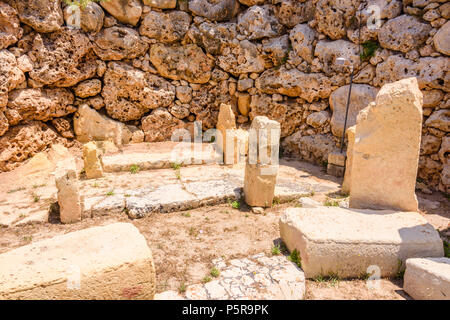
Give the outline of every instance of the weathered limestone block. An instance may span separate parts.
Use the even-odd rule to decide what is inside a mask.
[[[198,27],[193,24],[187,33],[187,36],[196,44],[204,49],[209,53],[213,55],[219,55],[222,51],[223,46],[227,43],[232,41],[236,38],[237,34],[237,28],[236,23],[220,23],[202,22]]]
[[[97,67],[96,57],[91,52],[92,46],[88,38],[83,32],[65,27],[59,31],[46,34],[36,34],[33,40],[32,49],[28,54],[33,59],[33,70],[29,72],[29,77],[39,84],[46,85],[51,85],[61,87],[69,87],[96,75]]]
[[[52,89],[21,89],[10,92],[7,108],[5,113],[9,121],[10,125],[15,125],[24,120],[35,120],[48,121],[54,118],[61,117],[75,112],[77,108],[73,105],[74,101],[74,96],[68,89],[62,88],[56,88]]]
[[[0,2],[0,50],[6,48],[11,45],[17,42],[22,36],[24,30],[20,26],[20,22],[16,10],[4,2]]]
[[[155,8],[164,9],[172,9],[176,7],[177,1],[178,0],[143,0],[144,5],[147,5]]]
[[[356,278],[369,272],[368,267],[374,265],[380,267],[380,277],[396,276],[400,270],[399,265],[399,260],[404,264],[406,259],[416,257],[443,257],[443,245],[438,233],[426,219],[417,212],[404,212],[384,210],[362,210],[323,206],[315,208],[290,208],[285,210],[280,219],[279,225],[281,238],[291,252],[296,248],[300,254],[303,270],[307,278],[314,278],[318,276],[336,275],[341,278]]]
[[[406,270],[404,276],[404,283],[403,288],[411,297],[417,300],[450,300],[450,259],[443,257],[441,258],[413,258],[406,260]]]
[[[447,21],[438,31],[434,36],[433,39],[434,46],[436,50],[446,55],[450,56],[450,46],[449,42],[450,34],[450,21]]]
[[[62,118],[55,118],[53,119],[52,120],[52,124],[58,133],[65,138],[71,139],[75,137],[74,133],[71,127],[72,119]]]
[[[0,110],[2,110],[6,105],[8,98],[7,93],[14,89],[18,86],[25,81],[25,76],[19,67],[17,61],[15,57],[12,53],[5,49],[0,51]]]
[[[318,57],[323,66],[323,70],[328,76],[332,76],[336,73],[344,73],[349,71],[349,68],[346,68],[336,62],[336,58],[342,57],[348,60],[355,70],[359,66],[360,62],[359,51],[358,45],[346,40],[338,40],[334,41],[322,40],[317,43],[314,51],[314,55]]]
[[[145,135],[145,142],[151,142],[166,141],[171,139],[173,132],[178,129],[182,129],[186,126],[183,121],[173,116],[168,112],[166,108],[157,108],[151,112],[151,114],[147,116],[142,119],[142,129]]]
[[[142,6],[139,0],[110,0],[106,1],[101,1],[100,4],[105,10],[113,16],[119,21],[123,23],[128,24],[135,26],[137,25],[141,16],[142,12]]]
[[[129,143],[132,134],[125,124],[112,120],[92,109],[88,105],[84,104],[79,107],[73,119],[75,133],[79,142],[86,143],[92,141],[112,141],[118,146]]]
[[[64,21],[61,6],[61,0],[16,0],[14,3],[15,7],[19,14],[20,21],[30,26],[35,30],[39,32],[46,33],[54,32],[59,30]]]
[[[103,170],[101,160],[101,156],[100,151],[97,147],[96,142],[89,142],[83,146],[83,152],[84,168],[87,179],[92,179],[99,178],[103,176]]]
[[[278,93],[292,97],[300,97],[310,102],[311,102],[320,98],[328,98],[331,92],[331,84],[329,79],[320,73],[304,73],[296,69],[287,70],[284,66],[283,68],[266,70],[255,82],[255,87],[265,93],[270,94]]]
[[[264,3],[266,1],[264,0],[239,0],[240,3],[250,7],[254,5],[259,5]]]
[[[163,78],[153,74],[144,72],[129,65],[123,62],[110,62],[104,77],[104,86],[102,91],[102,95],[104,99],[107,113],[113,118],[122,121],[138,120],[146,113],[151,110],[156,108],[169,106],[173,101],[175,97],[175,87]]]
[[[441,110],[434,111],[430,116],[425,122],[425,125],[431,127],[447,132],[450,132],[450,109],[439,109]]]
[[[0,258],[0,299],[79,299],[83,300],[100,299],[152,299],[155,292],[155,271],[152,255],[145,239],[133,225],[128,223],[116,223],[105,226],[94,227],[57,236],[53,238],[36,242],[2,254]]]
[[[405,53],[422,45],[427,39],[432,28],[429,24],[423,23],[416,17],[408,15],[402,15],[386,22],[381,28],[378,33],[378,38],[380,45],[384,48],[403,52]]]
[[[57,195],[60,212],[60,219],[63,224],[72,223],[76,222],[81,221],[83,208],[79,191],[78,181],[76,171],[71,168],[58,168],[55,173],[55,181],[58,191]]]
[[[0,138],[0,171],[8,171],[13,169],[25,160],[48,147],[50,145],[56,141],[57,134],[46,125],[44,123],[36,121],[31,121],[13,127]]]
[[[192,83],[196,83],[200,84],[208,82],[210,80],[213,63],[211,59],[203,53],[202,49],[196,45],[190,44],[183,46],[167,46],[163,44],[155,44],[151,46],[150,53],[150,60],[162,76],[174,80],[185,80]]]
[[[94,2],[89,2],[85,8],[74,8],[68,5],[64,10],[64,18],[66,25],[76,27],[81,27],[82,31],[96,33],[100,31],[103,26],[104,20],[105,15],[103,10],[98,4]],[[79,21],[77,16],[79,13]]]
[[[283,64],[288,56],[288,53],[290,49],[290,44],[289,37],[287,34],[279,37],[267,39],[262,40],[263,50],[272,61],[273,65],[276,66]],[[248,80],[253,80],[252,78]]]
[[[423,107],[426,108],[432,108],[438,105],[443,100],[444,94],[442,91],[438,90],[422,90],[423,98]]]
[[[262,95],[257,95],[251,96],[251,99],[249,116],[251,120],[258,116],[266,116],[270,119],[279,122],[281,126],[281,137],[286,137],[292,134],[301,124],[304,110],[302,106],[292,99],[287,101],[282,101],[278,102],[274,101],[270,95],[260,94]]]
[[[189,10],[196,15],[201,16],[213,21],[224,21],[229,20],[237,15],[239,8],[239,2],[236,0],[189,0]]]
[[[345,0],[341,1],[333,0],[319,0],[316,5],[315,12],[315,19],[317,22],[316,30],[328,36],[333,40],[339,39],[345,37],[347,29],[349,28],[357,10],[359,4],[359,0]]]
[[[306,120],[306,123],[311,126],[315,128],[320,128],[326,125],[330,120],[330,115],[328,111],[321,111],[317,112],[314,112],[309,115]]]
[[[114,26],[109,28],[105,28],[95,36],[94,41],[95,45],[93,47],[96,54],[103,60],[113,60],[132,59],[144,55],[148,49],[148,44],[142,40],[137,31],[131,28],[125,27]]]
[[[155,39],[159,42],[165,43],[169,43],[181,40],[185,35],[189,28],[191,20],[191,16],[187,13],[182,11],[171,11],[167,13],[152,11],[150,11],[144,18],[141,23],[139,30],[139,34],[146,36],[151,39]]]
[[[378,89],[369,85],[361,84],[353,84],[350,100],[347,123],[347,128],[351,126],[355,125],[357,116],[360,111],[368,106],[369,103],[375,100]],[[330,107],[333,112],[331,120],[331,127],[333,135],[340,137],[342,137],[344,128],[345,116],[349,89],[349,85],[346,85],[339,88],[332,93],[329,100]]]
[[[378,93],[375,101],[359,113],[356,126],[350,189],[350,208],[386,209],[410,211],[418,211],[417,199],[415,195],[415,187],[418,165],[422,125],[422,94],[419,89],[415,78],[408,78],[383,86]]]
[[[292,28],[298,24],[307,22],[314,19],[314,15],[315,9],[315,5],[312,1],[308,1],[301,3],[300,1],[292,0],[276,0],[271,2],[274,4],[281,4],[275,8],[275,14],[279,22],[289,28]]]
[[[0,112],[0,136],[1,136],[6,133],[6,132],[9,128],[9,124],[8,120],[4,114],[4,112]]]
[[[428,57],[421,58],[416,62],[397,55],[391,55],[383,62],[378,64],[376,68],[376,76],[374,79],[374,85],[379,86],[409,77],[416,77],[419,85],[419,89],[440,89],[449,92],[450,90],[450,78],[448,75],[450,60],[445,57],[436,57],[438,58]]]
[[[353,149],[355,141],[355,137],[356,127],[355,125],[350,127],[346,130],[347,142],[346,160],[345,165],[345,170],[344,179],[342,185],[342,191],[347,194],[350,194],[350,185],[352,168],[353,156]]]
[[[328,161],[328,157],[329,153],[338,150],[333,140],[332,135],[328,134],[309,135],[309,136],[302,135],[302,131],[300,130],[285,138],[283,142],[283,149],[287,154],[298,155],[302,158],[308,161],[318,163],[325,163]]]
[[[264,207],[270,207],[273,201],[278,169],[279,143],[280,135],[280,125],[277,121],[271,120],[263,116],[258,116],[253,119],[249,134],[249,152],[245,169],[244,190],[245,201],[249,206]]]
[[[273,37],[279,35],[283,31],[283,27],[278,21],[274,14],[274,6],[270,5],[265,5],[261,6],[253,6],[249,8],[238,16],[238,24],[237,26],[240,33],[246,36],[247,39],[251,40],[255,40],[267,37]]]
[[[100,93],[102,88],[102,84],[101,80],[97,79],[93,79],[91,80],[87,80],[80,83],[74,88],[74,92],[78,97],[83,98],[91,97],[96,95]]]
[[[264,71],[265,67],[264,58],[258,50],[257,46],[248,40],[239,41],[235,40],[226,44],[222,50],[222,54],[217,58],[218,66],[224,70],[233,74],[250,73],[258,73]]]
[[[425,134],[427,135],[423,135],[421,140],[420,155],[425,155],[437,153],[439,151],[441,144],[441,139],[435,136],[430,134]]]
[[[292,47],[296,54],[311,64],[313,57],[313,42],[316,36],[316,32],[306,24],[299,24],[296,26],[290,32],[289,38],[291,42]]]

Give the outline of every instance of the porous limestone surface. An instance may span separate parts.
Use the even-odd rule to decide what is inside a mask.
[[[152,299],[155,292],[155,272],[152,254],[145,239],[133,225],[128,223],[116,223],[105,226],[95,227],[69,233],[33,243],[7,252],[0,255],[0,299]]]
[[[406,270],[404,276],[404,289],[412,298],[419,300],[450,300],[450,258],[443,258],[411,258],[406,261]]]
[[[280,219],[280,233],[282,239],[290,251],[296,249],[300,252],[302,268],[309,279],[317,276],[336,275],[342,278],[348,278],[359,277],[368,273],[369,266],[374,266],[378,268],[382,277],[395,276],[402,270],[406,259],[416,257],[443,257],[443,245],[438,233],[419,213],[382,210],[378,211],[374,210],[352,209],[337,207],[323,207],[312,208],[287,208]]]

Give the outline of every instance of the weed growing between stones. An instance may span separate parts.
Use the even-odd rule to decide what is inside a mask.
[[[140,171],[140,167],[138,165],[134,164],[130,167],[130,172],[131,174],[135,174],[139,172]]]
[[[215,278],[216,278],[220,275],[220,271],[215,267],[213,267],[210,272],[210,275]]]
[[[179,287],[178,289],[179,293],[184,293],[186,291],[186,287],[185,283],[182,283]]]
[[[107,196],[113,196],[114,194],[114,190],[111,190],[107,192],[106,195]]]
[[[340,280],[339,276],[335,274],[332,274],[327,276],[319,275],[315,278],[314,279],[315,282],[324,283],[329,283],[329,285],[333,287],[337,285],[338,284]]]
[[[339,206],[339,202],[335,200],[328,199],[324,202],[324,206],[332,206],[337,207]]]
[[[301,260],[300,255],[297,249],[294,249],[291,253],[287,260],[289,260],[294,263],[300,268],[301,268]]]
[[[379,47],[378,43],[376,41],[370,40],[362,44],[362,49],[363,49],[360,55],[361,60],[364,61],[365,61],[371,58],[375,53]]]
[[[25,187],[21,187],[19,188],[18,188],[7,191],[8,194],[14,193],[20,191],[26,190],[26,189]]]
[[[405,271],[405,267],[404,269],[402,260],[398,260],[398,269],[396,277],[400,279],[403,279]]]
[[[444,251],[444,256],[448,258],[450,258],[450,245],[447,241],[443,241]]]
[[[205,276],[202,280],[203,283],[207,283],[211,281],[213,279],[209,276]]]
[[[276,245],[274,245],[271,250],[271,252],[273,256],[278,255],[282,254],[281,253],[280,245],[278,244]]]
[[[231,202],[231,207],[234,209],[240,209],[241,205],[239,201],[235,200]]]

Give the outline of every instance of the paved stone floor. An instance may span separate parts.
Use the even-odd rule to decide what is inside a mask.
[[[294,264],[288,260],[286,256],[280,255],[269,257],[264,253],[260,253],[247,258],[231,260],[227,263],[220,258],[213,260],[214,267],[220,272],[218,277],[208,282],[191,285],[187,287],[185,292],[180,294],[174,291],[167,291],[156,295],[155,299],[165,300],[176,299],[201,300],[263,300],[267,299],[282,300],[300,300],[304,299],[305,291],[305,279],[303,271]]]

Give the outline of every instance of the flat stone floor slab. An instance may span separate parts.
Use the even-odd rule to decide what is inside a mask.
[[[305,291],[305,278],[302,270],[284,256],[281,255],[269,257],[262,253],[247,258],[231,260],[227,263],[220,258],[213,260],[213,264],[220,272],[218,278],[212,278],[211,282],[191,285],[187,287],[185,292],[180,294],[173,291],[168,291],[155,295],[155,299],[174,300],[180,299],[195,300],[299,300],[304,299]]]
[[[130,171],[131,166],[138,166],[140,170],[149,170],[154,169],[169,168],[175,163],[183,165],[215,163],[216,155],[212,144],[199,144],[167,142],[163,144],[157,144],[145,143],[127,146],[124,149],[117,153],[104,155],[102,159],[104,172],[113,172]]]
[[[395,276],[404,266],[406,259],[414,257],[443,257],[443,245],[438,233],[419,213],[352,209],[336,207],[318,207],[316,208],[287,208],[280,219],[280,233],[282,239],[290,251],[296,249],[300,252],[302,267],[307,277],[312,278],[319,276],[336,275],[342,278],[359,277],[369,272],[368,268],[372,266],[379,269],[379,273],[382,277]]]
[[[419,300],[450,300],[450,258],[446,258],[411,258],[406,261],[406,270],[404,276],[404,289],[412,298]]]
[[[127,223],[116,223],[105,226],[90,228],[69,233],[33,243],[7,252],[0,255],[0,299],[152,299],[155,291],[155,271],[152,255],[145,239],[134,225]]]

